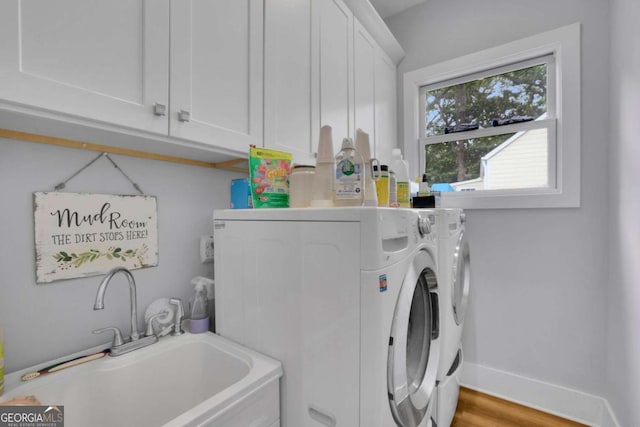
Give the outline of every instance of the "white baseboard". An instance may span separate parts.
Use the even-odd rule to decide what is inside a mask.
[[[594,427],[621,427],[606,399],[568,388],[507,372],[464,361],[462,368],[461,385],[491,395],[549,413]]]
[[[612,409],[607,400],[604,400],[604,406],[602,421],[599,427],[619,427],[622,425],[618,421]]]

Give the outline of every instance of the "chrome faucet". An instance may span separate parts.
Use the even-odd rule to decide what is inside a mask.
[[[174,322],[172,334],[174,336],[178,336],[183,334],[184,332],[181,325],[184,315],[184,306],[182,300],[178,298],[170,298],[169,303],[176,306],[174,318]]]
[[[107,273],[101,282],[98,288],[93,309],[96,310],[100,310],[104,309],[104,296],[107,286],[116,273],[122,272],[127,277],[129,285],[130,295],[131,332],[130,336],[132,341],[135,341],[139,339],[139,333],[137,323],[137,308],[136,285],[133,276],[129,270],[123,267],[116,267]]]

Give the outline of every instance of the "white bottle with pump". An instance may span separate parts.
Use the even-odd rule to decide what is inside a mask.
[[[406,208],[410,208],[410,194],[409,171],[408,163],[403,159],[401,151],[398,147],[392,150],[392,158],[390,168],[394,171],[397,183],[397,200],[399,207]]]
[[[194,287],[194,296],[191,305],[191,314],[189,324],[190,333],[203,333],[208,331],[210,322],[208,306],[208,299],[207,288],[213,281],[207,278],[198,276],[191,280]]]
[[[335,182],[334,205],[339,207],[354,206],[363,206],[364,202],[365,182],[365,169],[364,162],[361,155],[355,149],[352,138],[343,138],[341,150],[337,155],[335,159]]]

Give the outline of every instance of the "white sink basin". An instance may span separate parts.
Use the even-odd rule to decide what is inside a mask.
[[[280,363],[211,333],[162,338],[158,343],[118,357],[106,357],[22,383],[19,376],[57,362],[52,362],[7,375],[5,392],[0,401],[16,396],[33,395],[45,405],[64,405],[65,427],[104,426],[268,426],[279,425],[279,392],[278,379],[283,374]],[[72,355],[61,360],[68,360]]]

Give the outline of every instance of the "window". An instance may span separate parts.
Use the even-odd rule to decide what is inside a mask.
[[[554,86],[553,55],[478,74],[422,87],[420,91],[420,107],[421,121],[424,125],[420,141],[423,146],[425,162],[421,171],[426,174],[430,183],[447,185],[453,191],[471,191],[555,187],[555,169],[548,168],[549,158],[555,150],[555,99],[552,92],[547,89]]]
[[[579,207],[580,150],[580,120],[579,23],[405,74],[405,151],[417,175],[426,174],[430,183],[443,191],[441,198],[443,207],[486,208],[534,207]]]

